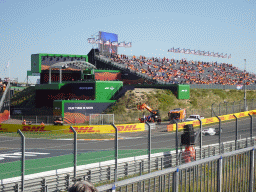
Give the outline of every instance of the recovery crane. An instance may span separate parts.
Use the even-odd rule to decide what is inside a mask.
[[[144,103],[142,105],[138,105],[137,108],[138,110],[142,110],[147,109],[150,113],[151,114],[145,117],[146,118],[142,117],[144,118],[139,118],[140,122],[142,123],[147,121],[148,122],[154,122],[161,123],[161,118],[160,114],[158,110],[154,110],[150,107]]]

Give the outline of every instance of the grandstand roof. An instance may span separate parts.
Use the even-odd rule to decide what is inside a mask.
[[[80,69],[86,69],[91,68],[96,69],[96,67],[92,64],[88,62],[84,61],[68,61],[64,62],[59,62],[54,64],[49,67],[49,69],[55,68],[64,69],[68,68],[72,66],[77,67]]]

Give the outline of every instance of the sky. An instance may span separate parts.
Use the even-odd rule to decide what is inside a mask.
[[[18,78],[18,82],[25,82],[27,71],[31,69],[31,54],[41,53],[62,54],[72,54],[81,55],[88,54],[92,47],[87,41],[87,39],[98,34],[99,31],[118,34],[118,41],[132,42],[132,48],[119,48],[118,53],[121,54],[151,57],[165,57],[178,59],[185,58],[189,60],[214,61],[232,64],[240,69],[244,69],[246,63],[246,70],[252,73],[256,73],[256,0],[177,0],[173,1],[167,0],[88,0],[84,1],[80,0],[75,0],[71,1],[65,0],[0,0],[0,78],[8,77],[10,72],[11,78]],[[199,56],[167,52],[171,47],[222,53],[231,55],[232,59]],[[29,77],[29,82],[33,83],[40,77]],[[9,68],[6,67],[9,61]]]

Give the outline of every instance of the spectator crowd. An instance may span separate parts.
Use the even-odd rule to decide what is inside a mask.
[[[178,84],[209,84],[232,85],[236,85],[243,84],[245,79],[246,85],[250,85],[255,84],[256,76],[253,74],[240,70],[236,67],[231,64],[223,63],[212,62],[194,61],[192,60],[188,61],[185,59],[178,60],[166,58],[157,58],[153,57],[151,58],[147,58],[143,56],[138,57],[132,56],[132,58],[122,54],[120,55],[111,55],[111,61],[122,65],[126,68],[132,71],[143,74],[150,77],[155,80],[161,81],[165,83]]]

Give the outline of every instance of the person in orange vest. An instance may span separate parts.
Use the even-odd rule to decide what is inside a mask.
[[[22,123],[22,125],[26,125],[26,120],[24,119]]]
[[[182,154],[183,158],[185,161],[185,163],[188,163],[195,160],[195,150],[193,146],[187,146],[186,145],[185,150]]]
[[[42,121],[41,124],[41,126],[44,126],[45,125]]]

